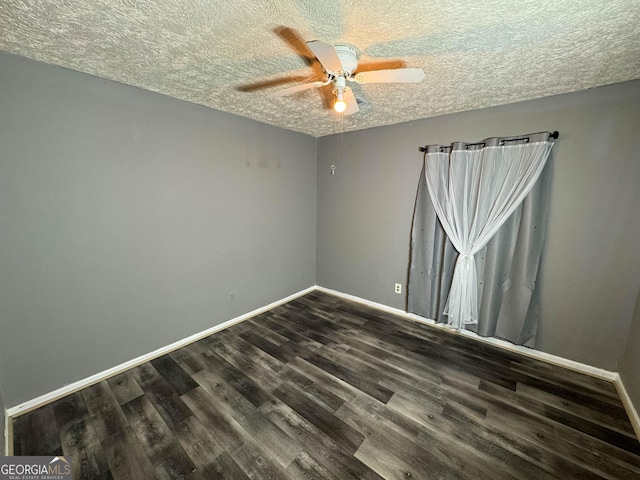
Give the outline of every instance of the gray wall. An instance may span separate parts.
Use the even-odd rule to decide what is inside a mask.
[[[0,53],[0,366],[5,404],[9,407],[146,353],[315,284],[316,139],[98,78]]]
[[[435,143],[447,144],[457,140],[479,140],[493,136],[505,136],[547,130],[559,130],[561,136],[554,149],[550,220],[547,245],[543,257],[541,289],[541,324],[537,346],[540,350],[610,370],[617,370],[628,332],[640,281],[640,216],[637,211],[640,188],[640,82],[636,81],[576,93],[349,133],[321,138],[318,145],[318,203],[317,272],[318,284],[400,309],[405,309],[405,296],[393,294],[393,282],[406,283],[409,254],[410,228],[417,184],[422,162],[418,146]],[[330,164],[336,164],[336,176],[330,176]]]
[[[620,374],[625,387],[635,407],[636,411],[640,414],[640,291],[637,298],[634,315],[629,332],[626,348],[622,360],[620,368]]]

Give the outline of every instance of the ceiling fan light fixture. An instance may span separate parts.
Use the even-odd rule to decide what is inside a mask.
[[[357,100],[352,89],[346,86],[346,81],[366,84],[373,83],[416,83],[424,80],[425,74],[421,68],[394,68],[379,70],[367,70],[357,73],[359,53],[356,47],[345,44],[333,45],[317,40],[305,43],[321,67],[325,80],[305,83],[270,93],[269,97],[275,98],[314,88],[322,87],[332,84],[333,88],[332,92],[336,97],[332,108],[338,113],[346,116],[355,114],[360,111]]]

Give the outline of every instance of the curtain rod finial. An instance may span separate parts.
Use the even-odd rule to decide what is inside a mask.
[[[559,133],[558,131],[554,131],[550,134],[550,138],[557,139],[559,138]]]

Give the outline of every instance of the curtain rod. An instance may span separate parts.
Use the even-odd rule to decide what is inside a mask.
[[[526,137],[507,138],[500,142],[506,142],[519,141],[524,140],[525,142],[529,141],[530,137],[526,136]],[[549,140],[554,138],[554,140],[559,138],[559,131],[554,131],[549,134]],[[475,143],[467,144],[467,146],[483,145],[486,143],[484,142]],[[420,147],[417,149],[421,152],[426,152],[428,147]]]

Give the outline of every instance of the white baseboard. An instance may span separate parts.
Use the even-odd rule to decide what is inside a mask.
[[[12,444],[13,443],[9,441],[10,437],[12,440],[12,427],[11,420],[6,410],[4,409],[3,414],[5,422],[4,431],[4,455],[7,456],[12,455],[13,451]]]
[[[252,311],[190,336],[151,352],[116,366],[50,392],[10,408],[6,409],[7,424],[14,418],[52,402],[74,392],[100,382],[125,371],[190,344],[217,332],[279,306],[315,290],[315,285]],[[6,442],[10,441],[7,435]]]
[[[471,338],[477,341],[489,344],[555,365],[560,366],[601,379],[614,382],[618,375],[617,373],[602,369],[530,348],[516,345],[506,341],[489,337],[483,337],[473,332],[466,330],[459,331],[446,325],[437,323],[433,320],[429,319],[378,303],[345,293],[319,286],[316,286],[317,290],[334,295],[366,305],[376,309],[390,313],[407,319],[413,321],[425,324],[452,334],[461,335]]]
[[[640,415],[638,411],[632,401],[625,387],[621,377],[617,372],[615,381],[614,379],[614,384],[616,388],[624,406],[633,428],[637,438],[640,442]]]

